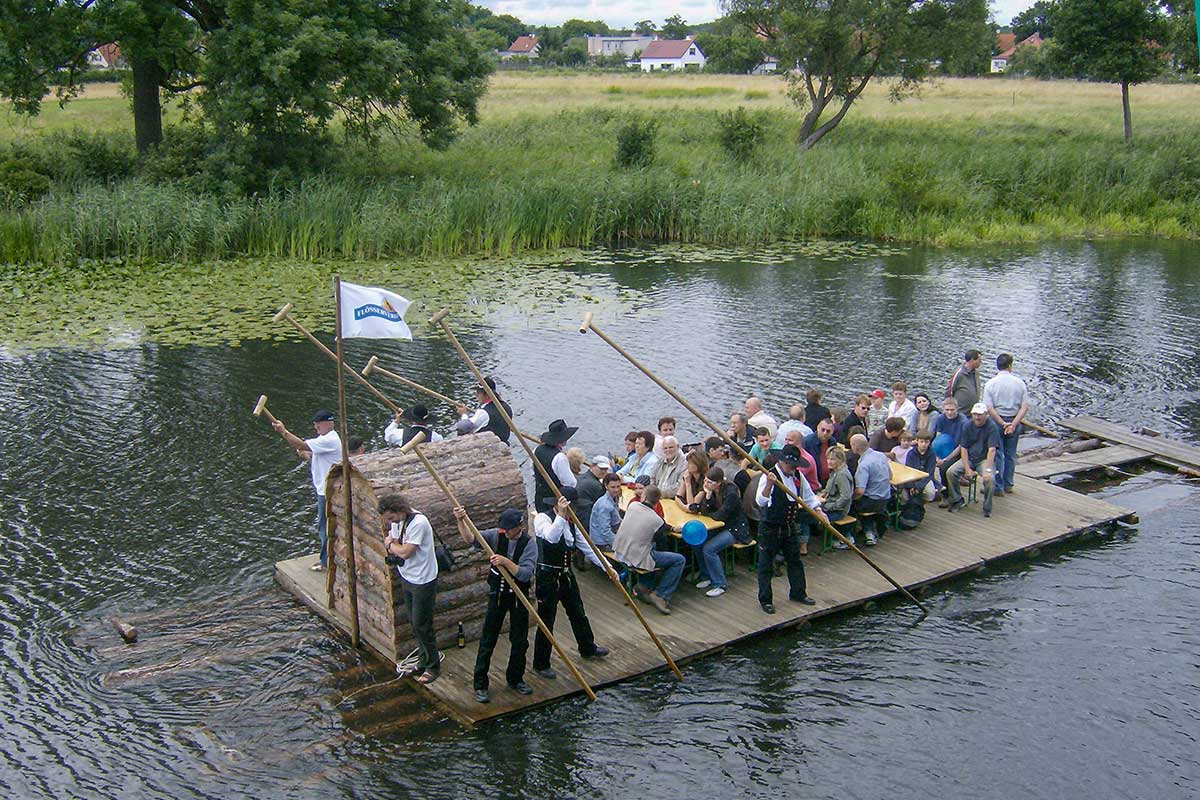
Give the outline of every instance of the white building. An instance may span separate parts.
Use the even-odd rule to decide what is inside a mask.
[[[508,49],[499,53],[501,59],[506,61],[514,58],[535,59],[539,57],[541,46],[537,35],[526,34],[516,38]]]
[[[707,59],[700,48],[691,37],[680,40],[657,40],[650,43],[641,53],[640,64],[642,71],[682,71],[686,69],[703,69]]]
[[[622,54],[628,58],[632,58],[645,49],[655,40],[655,36],[643,35],[619,36],[590,36],[586,37],[589,58],[594,58]]]

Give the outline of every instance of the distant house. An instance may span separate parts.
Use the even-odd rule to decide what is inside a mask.
[[[635,57],[654,41],[656,37],[648,35],[632,35],[628,36],[586,36],[588,58],[595,58],[621,54],[629,58]]]
[[[776,56],[767,55],[760,63],[751,70],[751,75],[759,75],[775,73],[779,67],[779,60]]]
[[[681,40],[657,40],[650,43],[641,53],[640,64],[642,71],[682,71],[689,68],[703,69],[707,60],[705,55],[691,36]]]
[[[997,54],[991,58],[991,73],[1004,73],[1016,51],[1023,47],[1040,48],[1045,41],[1035,32],[1018,43],[1014,34],[1010,33],[998,33],[996,46]]]
[[[88,53],[87,60],[89,67],[96,69],[116,69],[126,66],[118,43],[107,43],[100,46]]]
[[[499,53],[501,60],[508,60],[514,58],[536,59],[539,55],[541,46],[536,35],[527,34],[517,37],[507,49]]]

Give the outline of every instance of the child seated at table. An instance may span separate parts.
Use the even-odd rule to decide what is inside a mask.
[[[914,435],[906,429],[900,434],[900,444],[892,448],[889,457],[899,464],[905,464],[908,456],[914,445]]]
[[[878,389],[870,393],[871,405],[868,411],[868,426],[866,434],[869,438],[877,431],[883,428],[888,417],[888,410],[884,402],[886,395],[882,390]]]

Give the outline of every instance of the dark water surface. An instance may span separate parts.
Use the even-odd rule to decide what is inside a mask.
[[[271,564],[313,548],[308,475],[250,408],[264,391],[274,412],[300,432],[314,407],[335,405],[333,368],[306,343],[248,343],[240,348],[143,346],[111,352],[48,351],[0,359],[0,395],[4,404],[0,581],[0,797],[781,797],[1194,798],[1200,791],[1200,485],[1154,470],[1094,489],[1141,514],[1140,529],[1051,550],[1039,559],[943,587],[924,622],[894,603],[739,647],[686,668],[683,684],[658,674],[604,691],[592,706],[574,700],[467,733],[425,708],[387,736],[363,736],[338,704],[356,656],[271,583]],[[713,416],[726,416],[753,390],[778,414],[810,385],[825,387],[832,403],[903,377],[916,389],[940,390],[967,346],[1014,351],[1044,420],[1087,412],[1195,442],[1200,421],[1200,275],[1195,244],[1107,243],[1054,246],[1012,253],[924,252],[847,263],[654,263],[637,254],[613,255],[612,263],[563,268],[562,280],[598,280],[627,290],[597,321]],[[591,452],[618,447],[624,433],[674,412],[694,439],[702,430],[595,337],[573,332],[583,309],[550,305],[533,317],[495,310],[492,326],[460,331],[466,347],[501,381],[522,425],[536,432],[555,416],[583,426],[575,441]],[[352,362],[379,351],[397,369],[450,395],[469,396],[467,373],[444,340],[428,337],[402,345],[351,342]],[[147,647],[159,632],[168,643],[138,673],[103,625],[108,614],[156,610],[142,622]],[[387,413],[356,387],[351,392],[351,425],[380,447]],[[219,643],[189,646],[191,625],[223,626]]]

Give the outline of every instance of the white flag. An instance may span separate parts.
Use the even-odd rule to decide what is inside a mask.
[[[409,300],[393,292],[374,287],[368,287],[342,282],[340,286],[341,296],[341,336],[348,338],[397,338],[412,339],[411,332],[403,317],[410,304]]]

